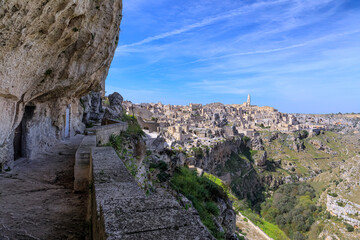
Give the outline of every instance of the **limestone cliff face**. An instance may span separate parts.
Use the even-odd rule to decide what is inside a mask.
[[[0,167],[10,166],[13,158],[13,144],[14,130],[21,124],[25,127],[22,139],[27,139],[22,148],[33,150],[39,148],[47,144],[51,144],[51,140],[65,137],[66,115],[66,107],[70,117],[68,131],[71,136],[83,128],[81,124],[82,110],[78,106],[78,99],[92,90],[103,90],[104,81],[114,54],[118,40],[119,28],[122,16],[122,0],[0,0]],[[26,123],[20,123],[26,111]],[[27,125],[32,125],[32,130],[26,129]]]
[[[190,164],[200,168],[217,176],[230,185],[233,192],[241,199],[245,198],[251,200],[254,204],[262,200],[263,181],[255,169],[255,164],[248,160],[245,155],[248,150],[249,152],[248,144],[240,138],[230,138],[226,140],[218,143],[207,150],[205,150],[202,157],[192,158],[184,160]],[[242,157],[238,157],[240,153]]]

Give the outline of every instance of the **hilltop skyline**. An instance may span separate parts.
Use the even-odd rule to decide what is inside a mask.
[[[160,101],[165,104],[187,105],[191,102],[204,104],[214,102],[229,104],[241,103],[246,101],[247,94],[251,94],[254,104],[260,106],[272,106],[284,112],[319,113],[360,112],[359,100],[360,76],[360,45],[357,41],[360,37],[360,3],[356,1],[335,0],[307,1],[284,0],[270,1],[242,1],[226,0],[221,2],[208,0],[174,2],[163,0],[152,3],[142,0],[136,0],[129,2],[124,2],[123,19],[118,47],[106,83],[106,93],[119,92],[127,99],[135,103]]]

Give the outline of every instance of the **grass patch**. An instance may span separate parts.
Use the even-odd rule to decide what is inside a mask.
[[[171,180],[171,185],[174,189],[182,194],[188,198],[193,204],[193,205],[198,212],[203,223],[209,230],[213,236],[217,239],[225,239],[224,232],[219,232],[212,218],[219,216],[219,210],[216,204],[217,198],[221,198],[226,199],[227,197],[226,193],[216,184],[207,178],[203,176],[197,176],[196,172],[189,169],[185,167],[181,167],[176,169]]]

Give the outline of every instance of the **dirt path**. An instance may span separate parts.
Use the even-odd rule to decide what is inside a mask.
[[[82,140],[82,136],[78,136],[64,142],[60,142],[48,152],[40,154],[33,160],[25,159],[16,160],[14,169],[8,173],[0,174],[0,239],[43,240],[84,239],[86,235],[86,225],[85,221],[87,201],[87,194],[73,194],[73,168],[75,153],[77,148]]]
[[[245,221],[242,219],[246,218],[241,214],[239,212],[236,217],[236,225],[246,234],[246,238],[250,240],[272,240],[272,238],[268,237],[260,228],[255,225],[249,220]]]

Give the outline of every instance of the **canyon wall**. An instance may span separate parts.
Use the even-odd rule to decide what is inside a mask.
[[[119,28],[122,17],[122,0],[114,0],[0,0],[0,171],[12,167],[14,156],[14,142],[16,151],[21,148],[21,156],[32,157],[37,150],[41,150],[52,144],[56,140],[82,132],[84,126],[81,122],[83,108],[79,103],[79,98],[91,91],[104,91],[104,82],[114,55],[118,40]]]

